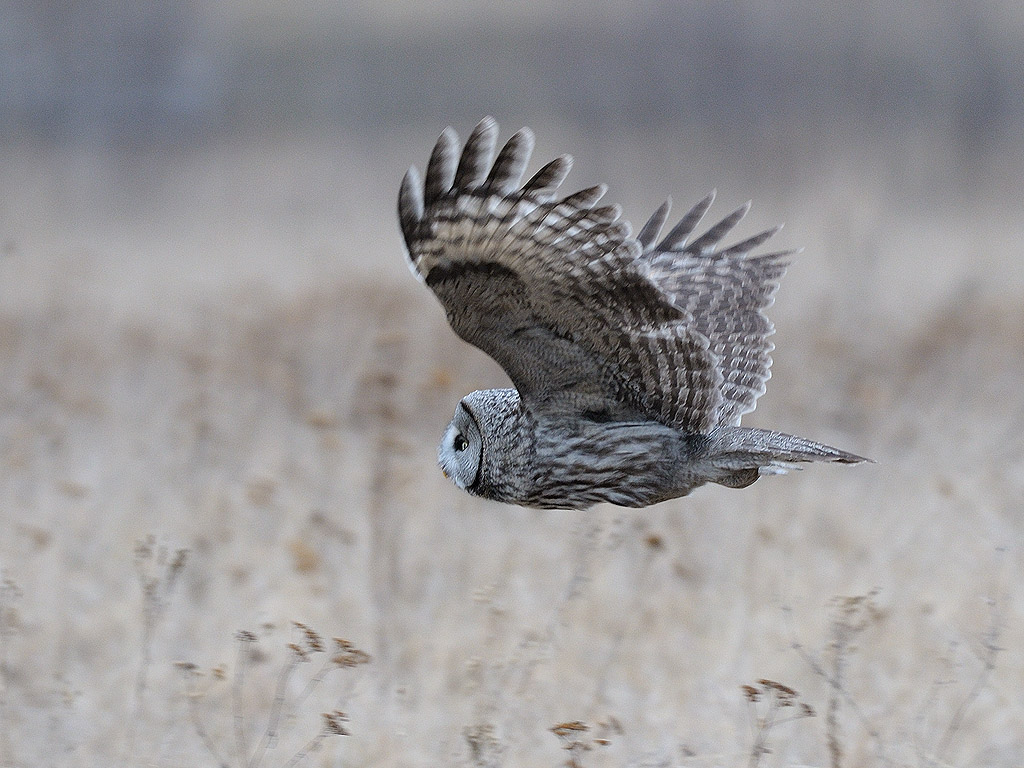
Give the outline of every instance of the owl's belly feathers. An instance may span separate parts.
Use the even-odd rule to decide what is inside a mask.
[[[627,507],[641,507],[687,494],[702,483],[695,461],[701,454],[700,437],[685,434],[655,422],[597,422],[575,417],[571,420],[546,420],[522,431],[523,440],[529,444],[491,457],[495,462],[493,477],[503,478],[480,494],[504,502],[539,508],[583,509],[604,501]]]

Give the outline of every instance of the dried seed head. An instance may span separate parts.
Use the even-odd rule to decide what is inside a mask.
[[[238,630],[235,635],[235,639],[241,643],[246,644],[257,642],[257,636],[252,632],[248,630]]]
[[[332,658],[332,663],[340,667],[354,667],[371,662],[372,657],[368,654],[359,650],[354,650],[352,652],[337,654]]]
[[[324,645],[322,637],[312,628],[300,622],[292,621],[293,625],[303,633],[308,651],[318,653],[324,651]]]
[[[175,555],[169,566],[168,573],[169,577],[173,579],[183,568],[186,563],[189,552],[188,548],[180,548],[175,553]]]
[[[589,726],[581,721],[570,721],[561,723],[551,727],[550,731],[560,738],[565,738],[573,735],[577,733],[585,732],[589,730]]]
[[[758,682],[767,688],[776,690],[777,692],[792,696],[797,696],[798,692],[794,689],[779,682],[767,679],[760,679]]]
[[[307,645],[312,652],[322,652],[324,649],[323,639],[312,629],[307,629],[305,634]]]
[[[773,691],[778,699],[782,702],[787,701],[791,702],[799,696],[798,692],[790,687],[776,681],[766,679],[762,679],[757,682],[766,689]]]
[[[372,657],[367,653],[357,648],[350,642],[342,638],[333,638],[337,651],[332,658],[332,663],[340,667],[354,667],[370,662]]]
[[[286,647],[290,650],[298,662],[307,662],[310,660],[309,653],[300,645],[296,643],[288,643]]]
[[[645,544],[651,549],[657,551],[665,549],[664,539],[659,534],[650,534],[645,537]]]
[[[345,728],[344,723],[348,722],[348,718],[346,714],[339,710],[335,710],[329,713],[322,713],[324,732],[328,735],[338,735],[345,736],[350,735],[349,731]]]

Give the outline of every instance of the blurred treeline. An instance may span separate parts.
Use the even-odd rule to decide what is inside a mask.
[[[1024,117],[1024,8],[1013,3],[899,2],[838,3],[774,2],[687,3],[649,2],[475,4],[462,0],[422,4],[239,2],[82,0],[72,3],[13,0],[0,6],[0,133],[4,140],[114,148],[189,146],[214,138],[297,130],[371,137],[399,125],[470,122],[500,106],[508,114],[558,121],[598,137],[607,132],[699,131],[725,143],[784,142],[795,135],[809,152],[842,141],[851,134],[892,136],[925,131],[940,134],[951,150],[974,160],[1017,146]]]

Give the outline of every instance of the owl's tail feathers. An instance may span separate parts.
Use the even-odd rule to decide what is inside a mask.
[[[751,484],[763,475],[782,474],[794,469],[800,469],[799,464],[809,462],[832,462],[844,464],[857,464],[873,460],[800,437],[775,431],[748,428],[734,427],[720,429],[712,434],[712,447],[710,462],[721,474],[721,478],[714,481],[729,487],[741,488]]]

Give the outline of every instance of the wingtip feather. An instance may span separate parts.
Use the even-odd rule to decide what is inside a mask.
[[[485,187],[496,194],[507,195],[514,191],[519,185],[534,148],[535,141],[533,133],[529,128],[524,127],[514,134],[503,147],[493,165],[485,183]]]
[[[645,251],[649,250],[653,245],[657,239],[671,210],[671,197],[669,197],[657,208],[642,228],[637,236],[637,240]]]
[[[398,205],[399,219],[404,237],[408,242],[417,224],[422,220],[424,213],[423,189],[418,169],[412,165],[404,176],[401,184]]]
[[[523,195],[547,198],[553,195],[568,175],[572,167],[573,159],[571,155],[566,154],[555,158],[540,169],[523,187]]]
[[[606,184],[602,183],[583,189],[564,198],[561,203],[578,207],[582,209],[591,209],[603,198],[606,193],[608,188]]]
[[[663,252],[674,250],[681,250],[704,216],[713,203],[717,195],[717,189],[712,189],[710,193],[691,208],[660,243],[656,246],[656,250]]]
[[[781,224],[767,229],[731,246],[722,252],[723,256],[736,257],[749,254],[781,230]]]
[[[448,126],[441,133],[433,149],[427,166],[424,190],[424,202],[428,204],[444,195],[452,188],[459,149],[459,142],[458,135],[452,127]]]
[[[499,125],[491,116],[486,116],[477,125],[470,134],[463,149],[455,175],[454,187],[461,190],[468,190],[476,188],[485,180],[493,162],[498,135]]]
[[[686,247],[687,252],[702,256],[711,254],[727,233],[733,229],[748,213],[753,201],[747,201],[717,223]]]

